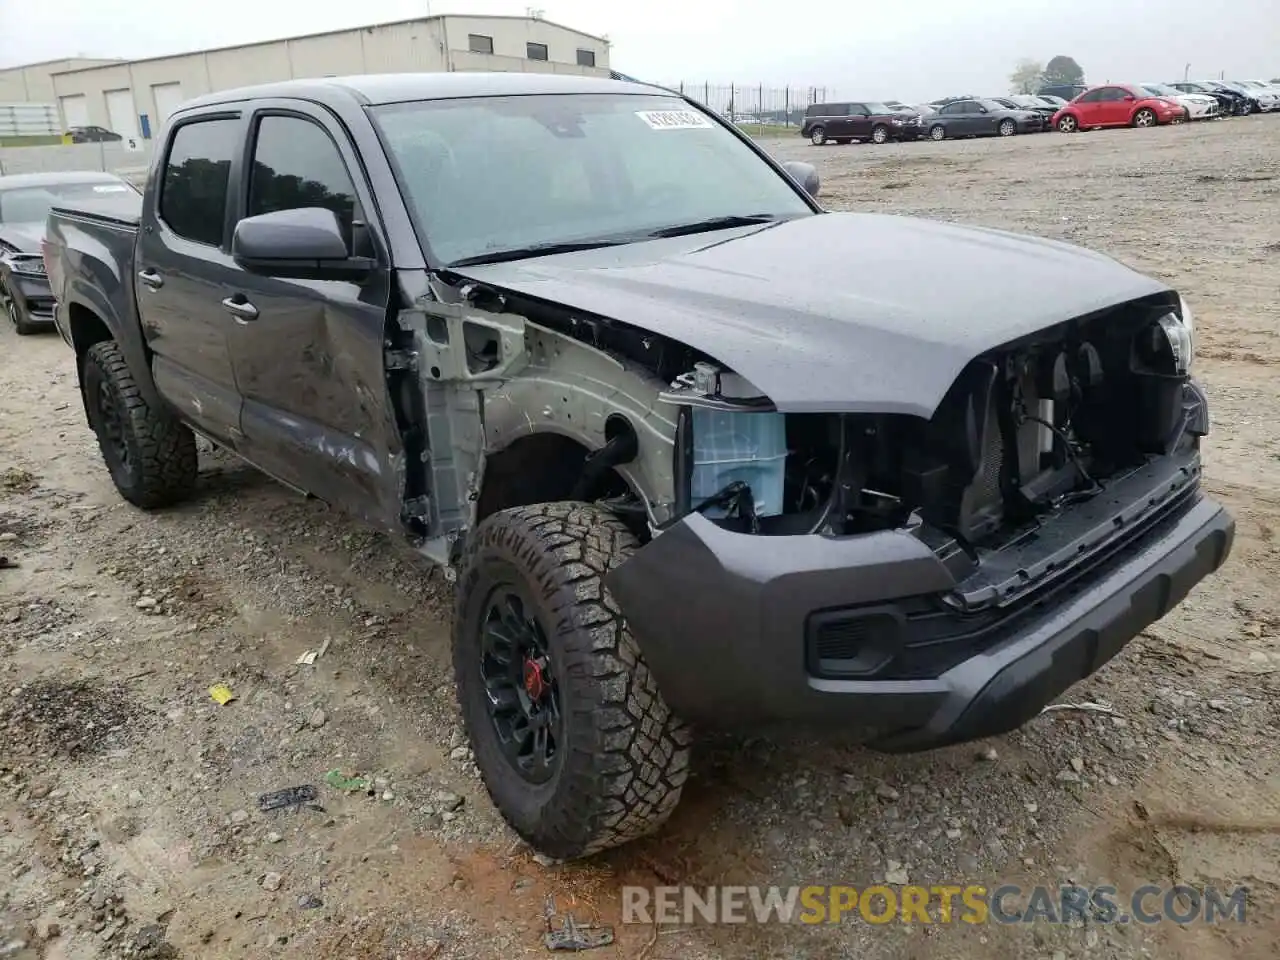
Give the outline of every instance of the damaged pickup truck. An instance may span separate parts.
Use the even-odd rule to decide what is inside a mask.
[[[654,831],[673,811],[686,778],[692,728],[813,727],[887,751],[917,751],[1010,731],[1103,664],[1225,561],[1234,521],[1201,492],[1200,440],[1210,428],[1205,394],[1191,377],[1195,339],[1192,312],[1178,293],[1099,254],[1046,240],[895,216],[824,212],[813,167],[780,163],[704,108],[656,86],[581,77],[452,73],[298,81],[218,93],[186,104],[170,118],[138,209],[54,209],[45,250],[60,332],[75,352],[86,413],[114,482],[126,500],[149,510],[179,501],[197,482],[196,433],[232,451],[284,483],[405,538],[457,583],[453,651],[459,703],[483,778],[500,812],[533,846],[558,859],[587,855]],[[1046,267],[1074,280],[1047,297],[1039,280]]]

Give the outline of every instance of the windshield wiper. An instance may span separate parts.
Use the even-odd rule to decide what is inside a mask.
[[[521,248],[495,251],[459,259],[447,264],[450,268],[476,265],[502,263],[523,259],[596,249],[633,242],[634,238],[610,238],[584,241],[540,243]]]
[[[723,216],[662,228],[649,232],[648,236],[655,238],[674,237],[737,227],[778,222],[783,218],[773,214],[760,213],[756,214]]]

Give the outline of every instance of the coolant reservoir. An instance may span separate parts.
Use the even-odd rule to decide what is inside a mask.
[[[693,463],[691,482],[691,500],[697,503],[716,494],[733,481],[742,481],[750,487],[757,516],[774,516],[783,513],[785,466],[787,451],[784,415],[774,412],[742,412],[711,409],[696,406],[692,409]],[[708,517],[723,517],[726,510],[718,508],[705,511]]]

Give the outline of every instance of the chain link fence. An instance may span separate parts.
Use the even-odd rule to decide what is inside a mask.
[[[680,92],[733,122],[744,125],[791,127],[802,126],[806,108],[811,104],[826,102],[836,97],[835,89],[825,86],[795,86],[773,87],[760,84],[713,84],[706,82],[680,81],[661,85]]]

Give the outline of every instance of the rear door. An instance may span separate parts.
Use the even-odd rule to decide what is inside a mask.
[[[240,396],[237,390],[226,337],[230,321],[220,304],[222,276],[232,263],[228,250],[228,201],[233,192],[233,165],[243,146],[245,124],[237,111],[185,116],[168,137],[163,163],[149,186],[134,264],[139,316],[153,359],[153,375],[158,391],[192,423],[222,443],[240,449]]]
[[[955,116],[952,127],[952,133],[965,136],[976,135],[981,132],[982,122],[985,116],[979,103],[972,100],[964,100],[951,105]]]
[[[317,205],[336,212],[352,253],[378,259],[382,267],[367,281],[283,279],[250,273],[231,263],[225,271],[222,298],[236,380],[243,397],[242,425],[248,458],[278,478],[380,526],[386,519],[385,493],[396,488],[388,452],[397,446],[385,379],[383,342],[391,295],[389,263],[374,200],[344,127],[320,107],[295,101],[261,101],[252,115],[235,218]]]

